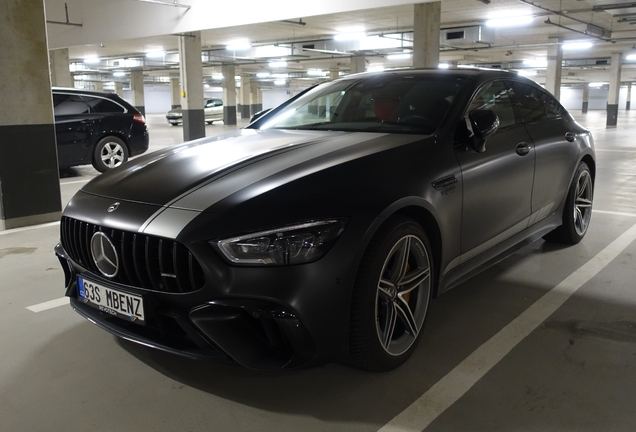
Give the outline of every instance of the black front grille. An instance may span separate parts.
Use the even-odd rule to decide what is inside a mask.
[[[64,216],[61,221],[61,241],[64,248],[72,260],[96,274],[100,273],[91,256],[90,243],[93,235],[99,231],[107,235],[116,248],[120,263],[118,272],[111,280],[120,283],[149,290],[174,293],[184,293],[196,291],[204,286],[204,276],[201,266],[191,252],[182,244],[173,240],[99,226]]]

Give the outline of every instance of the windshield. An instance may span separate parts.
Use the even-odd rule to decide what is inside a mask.
[[[347,80],[323,84],[310,91],[264,121],[260,126],[261,129],[330,130],[337,131],[375,132],[430,134],[438,128],[465,79],[452,76],[440,76],[383,74],[357,80]]]

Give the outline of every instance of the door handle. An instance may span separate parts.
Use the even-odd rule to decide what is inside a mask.
[[[523,142],[517,145],[516,149],[516,153],[521,156],[527,155],[530,151],[531,149],[531,145],[527,143]]]
[[[572,132],[567,132],[565,135],[566,140],[570,142],[573,142],[575,140],[576,136],[576,134]]]

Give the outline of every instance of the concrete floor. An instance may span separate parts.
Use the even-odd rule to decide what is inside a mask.
[[[192,361],[117,339],[86,321],[57,299],[63,295],[63,275],[52,249],[59,238],[57,225],[0,232],[0,419],[0,431],[375,431],[379,430],[478,431],[636,431],[636,299],[634,263],[636,228],[636,148],[633,137],[636,126],[636,112],[620,114],[617,129],[605,129],[602,111],[575,116],[595,133],[598,163],[594,216],[588,233],[582,244],[565,248],[538,241],[434,301],[423,337],[412,359],[395,372],[373,375],[335,364],[307,370],[273,373],[253,372],[236,366]],[[160,116],[149,115],[152,149],[180,142],[182,129],[166,125]],[[66,172],[61,180],[64,203],[89,179],[97,174],[91,167],[81,167]],[[50,300],[61,305],[35,313],[27,308]],[[229,129],[217,124],[205,127],[208,135]]]

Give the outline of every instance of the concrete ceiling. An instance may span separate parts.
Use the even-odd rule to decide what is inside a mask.
[[[463,64],[537,70],[536,80],[542,82],[545,72],[540,68],[535,69],[522,63],[526,60],[545,59],[550,45],[564,41],[586,39],[594,42],[594,46],[584,51],[565,51],[564,82],[607,81],[609,74],[609,60],[612,53],[630,54],[636,41],[636,3],[614,0],[493,0],[487,5],[487,0],[442,0],[441,29],[484,24],[487,19],[518,14],[533,14],[532,24],[521,27],[496,28],[492,44],[475,43],[468,46],[441,46],[440,58],[442,62],[452,61]],[[411,60],[391,61],[385,57],[391,52],[402,51],[402,47],[361,49],[356,43],[335,43],[332,36],[343,31],[362,30],[370,34],[407,40],[403,46],[407,48],[413,26],[413,3],[394,6],[318,15],[289,17],[288,22],[276,21],[201,30],[202,43],[208,54],[205,70],[206,75],[219,73],[221,63],[237,63],[240,71],[251,73],[268,70],[267,62],[272,58],[254,56],[256,51],[245,53],[226,51],[225,45],[240,39],[250,41],[254,46],[275,45],[295,48],[291,55],[287,55],[288,67],[281,72],[300,72],[309,68],[328,70],[333,67],[348,72],[351,54],[366,54],[368,66],[409,67]],[[155,76],[179,75],[176,68],[178,36],[173,34],[157,35],[122,40],[118,37],[126,32],[113,28],[104,39],[89,44],[68,46],[71,60],[79,62],[87,56],[98,56],[103,59],[139,59],[144,62],[147,74]],[[147,11],[143,16],[145,28],[152,29],[152,11],[170,9],[160,5],[130,0],[118,0]],[[625,61],[622,81],[636,80],[636,62]],[[70,27],[59,24],[48,24],[50,39],[60,38],[59,34]],[[144,53],[155,50],[168,51],[164,58],[156,60],[144,59]],[[59,17],[59,1],[54,15],[47,2],[47,20],[65,21],[65,17]],[[104,64],[93,68],[109,74],[114,67]],[[323,52],[301,50],[310,43]],[[73,21],[72,4],[69,4],[69,20]],[[83,28],[84,33],[90,32],[90,28]],[[340,54],[325,52],[335,50]]]

